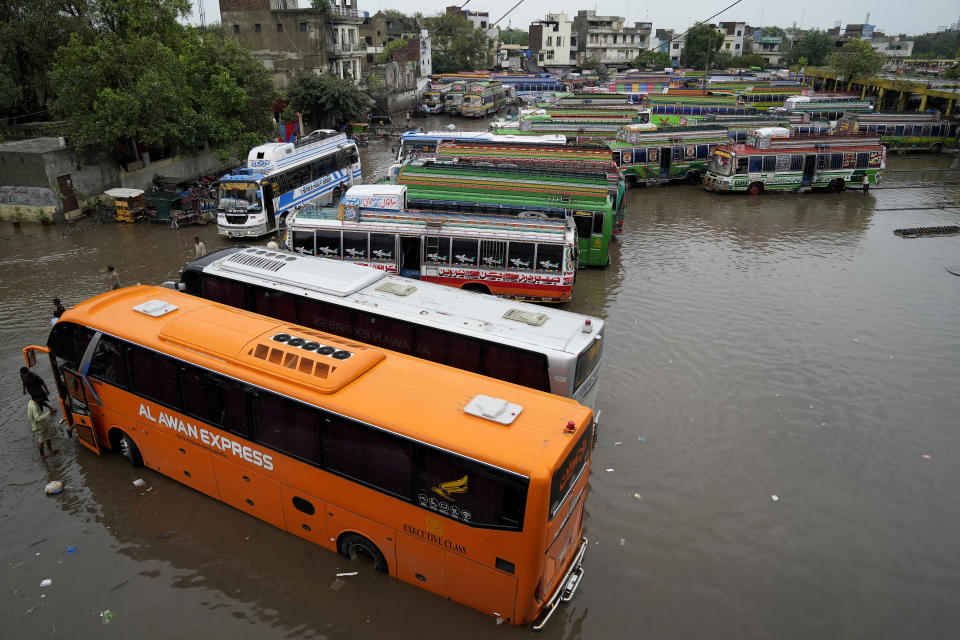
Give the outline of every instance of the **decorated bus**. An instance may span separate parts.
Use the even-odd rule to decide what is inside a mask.
[[[450,89],[450,85],[440,84],[435,83],[423,93],[421,106],[421,110],[426,113],[433,114],[443,113],[445,107],[445,95]]]
[[[692,128],[677,127],[652,132],[634,129],[628,126],[619,131],[616,140],[607,142],[630,187],[640,184],[657,184],[673,181],[685,181],[692,184],[699,182],[706,172],[713,149],[717,146],[731,142],[727,130],[723,128]]]
[[[594,431],[592,411],[570,399],[408,355],[291,321],[272,318],[161,287],[135,286],[105,293],[67,309],[51,330],[46,344],[23,348],[26,364],[34,368],[45,355],[65,418],[91,456],[117,452],[134,467],[142,466],[302,539],[442,597],[436,604],[462,603],[501,623],[542,627],[561,601],[569,600],[583,577],[582,561],[588,544],[582,532]],[[430,348],[459,351],[461,342],[434,334]],[[456,355],[466,368],[482,354],[468,348]],[[584,369],[601,354],[599,340],[584,353]],[[507,353],[489,351],[505,368],[515,364]],[[174,510],[182,507],[173,500],[151,508]],[[215,516],[198,512],[190,517],[200,522]],[[289,263],[282,257],[270,259],[279,267]],[[304,546],[305,562],[314,554]],[[261,544],[257,553],[274,552]],[[111,464],[99,472],[116,472]]]
[[[507,93],[502,83],[498,81],[489,81],[485,82],[474,82],[470,83],[464,95],[459,114],[465,117],[484,117],[498,112],[506,103]]]
[[[580,265],[605,267],[610,263],[609,244],[615,224],[614,202],[610,195],[607,174],[570,171],[561,172],[509,167],[462,166],[450,162],[410,163],[401,168],[396,184],[406,186],[411,206],[424,209],[448,209],[453,202],[455,210],[464,214],[481,215],[492,213],[499,216],[520,215],[539,210],[547,216],[571,214],[577,226]]]
[[[663,95],[658,94],[647,96],[650,110],[650,121],[658,126],[686,126],[694,123],[701,118],[711,115],[759,115],[758,111],[734,97],[722,96],[692,97]]]
[[[877,184],[885,167],[886,151],[877,136],[818,136],[790,138],[787,129],[774,130],[758,130],[751,133],[745,144],[730,144],[717,146],[714,150],[703,184],[706,189],[719,192],[747,192],[754,196],[767,190],[780,191],[806,188],[825,188],[833,192],[840,192],[848,185],[859,187],[865,184]]]
[[[356,143],[344,134],[329,130],[317,130],[294,143],[269,143],[255,147],[249,153],[246,167],[221,177],[218,187],[217,210],[218,234],[229,237],[259,237],[282,228],[290,211],[297,206],[313,199],[333,201],[335,193],[352,185],[361,177],[361,167]]]
[[[869,113],[873,111],[873,104],[868,101],[843,101],[802,101],[794,102],[792,107],[772,108],[770,112],[776,114],[786,113],[791,114],[806,114],[813,119],[837,121],[846,113]]]
[[[882,144],[889,150],[900,151],[927,150],[938,153],[944,148],[956,148],[958,144],[958,130],[960,130],[960,121],[950,118],[943,118],[937,109],[918,113],[855,113],[849,112],[844,114],[836,126],[836,135],[852,135],[857,134],[878,135]]]
[[[356,205],[342,204],[337,207],[309,204],[297,210],[289,224],[283,247],[300,253],[350,261],[421,280],[516,299],[544,302],[566,302],[571,299],[578,262],[576,230],[572,220],[531,218],[527,219],[443,214],[404,210],[366,209]],[[390,185],[381,185],[386,191]]]

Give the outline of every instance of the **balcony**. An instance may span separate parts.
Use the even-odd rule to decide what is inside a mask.
[[[363,17],[357,9],[347,9],[339,7],[331,7],[329,11],[329,18],[332,23],[341,23],[345,22],[351,24],[358,24],[363,21]]]
[[[328,56],[335,57],[351,57],[366,53],[368,46],[364,43],[338,43],[328,41],[326,44],[326,49]]]

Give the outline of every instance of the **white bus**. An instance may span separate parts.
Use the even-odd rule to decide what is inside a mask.
[[[598,379],[603,346],[604,321],[600,318],[489,296],[387,274],[382,270],[336,260],[252,247],[234,247],[217,251],[188,264],[181,273],[180,289],[197,296],[440,363],[574,399],[597,412]]]
[[[329,130],[318,130],[293,143],[268,143],[255,147],[249,152],[247,166],[221,178],[219,182],[217,205],[218,234],[229,237],[258,237],[285,227],[287,214],[295,207],[312,199],[321,202],[331,202],[340,192],[353,185],[361,177],[361,167],[356,144],[344,134]]]

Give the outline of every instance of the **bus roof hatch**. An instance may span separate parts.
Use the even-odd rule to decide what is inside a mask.
[[[510,403],[505,400],[484,395],[478,394],[468,403],[464,409],[465,412],[471,415],[496,422],[505,425],[510,425],[522,411],[523,407],[519,405]]]

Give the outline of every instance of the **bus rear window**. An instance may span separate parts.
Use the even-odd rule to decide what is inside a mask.
[[[578,357],[575,377],[574,392],[576,392],[587,378],[592,374],[600,360],[602,352],[603,342],[602,336],[598,336],[591,344],[580,353]]]
[[[592,428],[585,428],[574,447],[560,466],[554,471],[551,487],[549,514],[549,519],[553,519],[588,460],[591,444]]]

